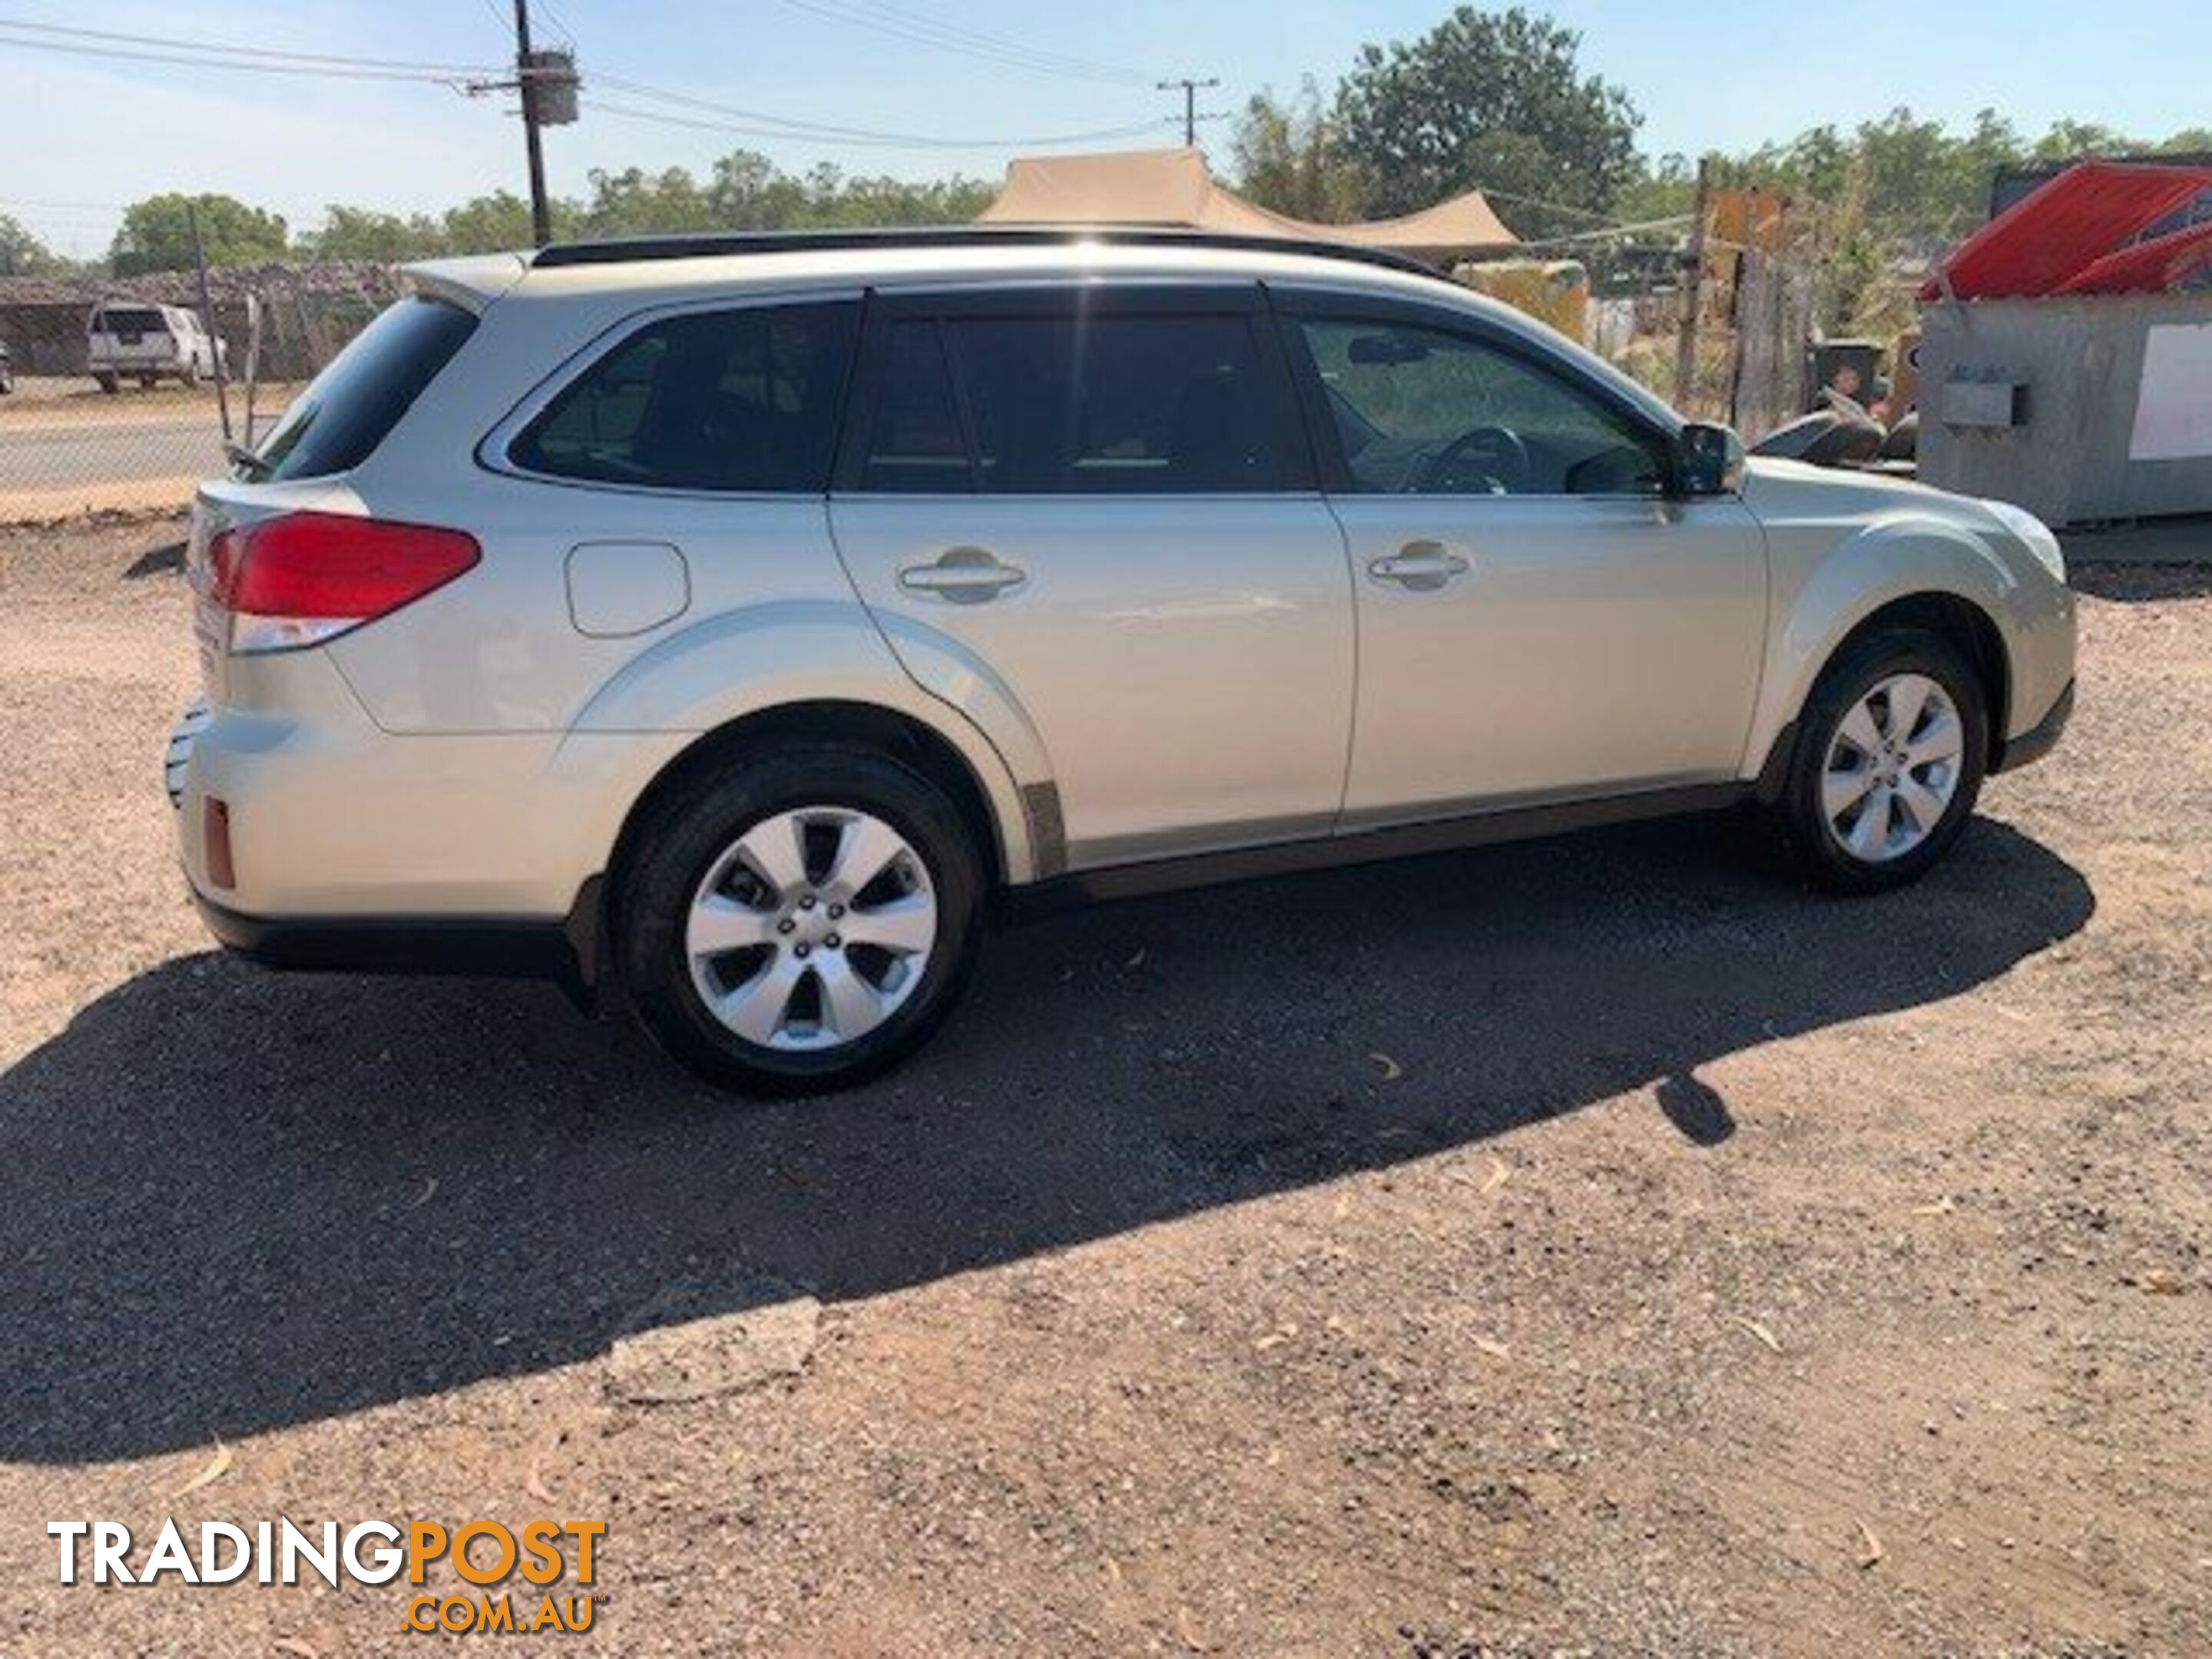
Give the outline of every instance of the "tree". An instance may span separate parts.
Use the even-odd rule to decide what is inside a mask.
[[[445,232],[438,221],[422,213],[404,216],[390,212],[330,204],[320,228],[301,239],[303,252],[318,259],[371,261],[389,264],[434,256],[445,251]]]
[[[799,218],[805,205],[805,190],[799,182],[781,173],[765,155],[749,150],[738,150],[716,160],[707,191],[720,223],[731,229],[778,229],[790,227]]]
[[[510,191],[500,190],[447,209],[441,216],[441,228],[445,252],[457,255],[526,250],[533,245],[533,230],[530,204]],[[574,234],[583,211],[574,202],[563,199],[552,203],[553,229],[557,238]]]
[[[674,166],[651,176],[635,166],[616,174],[596,169],[588,173],[592,196],[583,210],[583,231],[592,237],[607,237],[703,231],[723,228],[716,220],[713,204],[687,168]]]
[[[1689,156],[1672,151],[1650,162],[1615,198],[1614,211],[1625,222],[1639,224],[1687,216],[1693,209],[1697,167]]]
[[[1592,216],[1609,215],[1619,191],[1638,171],[1633,137],[1641,118],[1623,90],[1578,70],[1579,34],[1516,7],[1489,15],[1462,5],[1429,34],[1412,45],[1365,46],[1338,91],[1334,112],[1339,140],[1359,178],[1362,210],[1373,217],[1414,211],[1472,188],[1494,191],[1508,222],[1525,237],[1587,228]]]
[[[66,268],[66,262],[52,252],[39,238],[13,217],[0,213],[0,276],[33,276],[53,274]]]
[[[2142,150],[2149,147],[2101,124],[2064,119],[2055,122],[2046,134],[2033,145],[2033,159],[2045,161],[2069,161],[2087,156],[2122,155]]]
[[[807,176],[808,211],[813,222],[830,226],[878,226],[956,224],[974,220],[996,195],[996,186],[958,174],[946,179],[915,183],[885,176],[847,176],[832,167],[822,167]]]
[[[1266,91],[1250,99],[1235,131],[1233,149],[1238,187],[1255,202],[1271,210],[1317,223],[1341,223],[1358,216],[1361,184],[1323,107],[1316,84],[1308,76],[1293,102],[1282,105]]]
[[[111,248],[110,263],[117,276],[190,269],[196,264],[190,216],[196,207],[208,262],[210,265],[251,264],[283,259],[289,250],[287,227],[282,216],[249,205],[227,195],[203,194],[195,197],[173,192],[147,198],[128,207]]]

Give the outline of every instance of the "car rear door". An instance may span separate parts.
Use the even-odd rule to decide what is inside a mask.
[[[1073,868],[1328,832],[1341,804],[1352,706],[1353,643],[1349,572],[1340,530],[1319,495],[1280,348],[1256,284],[1091,284],[875,295],[830,507],[833,533],[854,583],[902,661],[921,684],[957,702],[969,677],[982,677],[1023,709],[1050,759]]]
[[[1278,291],[1289,353],[1316,428],[1331,503],[1345,527],[1356,583],[1359,687],[1343,828],[1351,830],[1499,806],[1721,781],[1738,775],[1759,682],[1766,615],[1765,540],[1753,514],[1735,497],[1685,500],[1667,494],[1668,439],[1654,420],[1568,362],[1449,309],[1365,296]]]

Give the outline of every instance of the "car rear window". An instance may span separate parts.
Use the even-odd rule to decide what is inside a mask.
[[[167,332],[167,323],[161,313],[152,308],[109,308],[95,314],[92,332],[131,333]]]
[[[258,452],[257,480],[320,477],[351,470],[368,457],[476,329],[475,316],[445,301],[416,296],[387,308],[345,348],[292,403]]]
[[[943,337],[972,423],[973,466],[956,422],[957,398],[938,338],[926,324],[902,324],[894,335],[861,477],[864,489],[895,491],[976,489],[987,494],[1122,495],[1262,492],[1283,489],[1290,469],[1249,320],[1241,314],[1085,315],[948,319]]]

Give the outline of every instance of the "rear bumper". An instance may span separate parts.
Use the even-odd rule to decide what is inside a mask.
[[[374,727],[321,651],[232,659],[230,699],[213,710],[189,709],[171,732],[162,768],[185,872],[194,888],[241,915],[274,919],[518,920],[559,931],[580,890],[604,867],[629,804],[682,734],[503,732],[396,737]],[[232,857],[222,880],[210,861],[208,802],[220,802]]]
[[[192,897],[210,932],[226,949],[278,969],[422,975],[460,975],[548,980],[577,994],[587,990],[594,976],[599,892],[594,881],[567,922],[520,919],[441,917],[263,917],[249,915],[219,905],[195,890]]]
[[[2006,739],[1990,769],[1994,772],[2008,772],[2042,759],[2056,747],[2073,713],[2075,696],[2075,682],[2069,679],[2051,708],[2033,727]]]
[[[410,751],[432,762],[420,777],[394,761],[394,746],[373,738],[356,744],[335,722],[311,729],[243,714],[226,720],[197,702],[176,722],[162,769],[191,899],[217,943],[268,967],[349,973],[439,973],[550,981],[577,994],[598,980],[602,878],[544,872],[558,897],[508,910],[514,884],[498,881],[500,853],[520,846],[497,790],[472,792],[481,769],[435,759],[420,738]],[[201,799],[222,799],[232,837],[242,823],[262,830],[245,860],[255,879],[232,890],[210,877]],[[322,864],[362,870],[376,908],[362,904],[362,886],[311,880]],[[401,867],[377,862],[412,834],[418,838]],[[452,884],[446,872],[472,860],[485,868],[472,879]]]

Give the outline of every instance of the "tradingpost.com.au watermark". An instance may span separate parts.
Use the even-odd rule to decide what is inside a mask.
[[[578,1632],[590,1630],[603,1597],[589,1589],[597,1579],[597,1548],[607,1528],[605,1522],[532,1520],[516,1529],[488,1519],[450,1528],[433,1522],[363,1521],[345,1528],[334,1520],[299,1527],[288,1518],[244,1524],[219,1520],[199,1522],[196,1548],[187,1545],[185,1530],[171,1517],[141,1553],[127,1524],[112,1521],[49,1521],[46,1530],[58,1541],[60,1584],[216,1586],[240,1583],[294,1586],[315,1577],[335,1589],[343,1582],[382,1586],[401,1577],[419,1592],[405,1604],[402,1627],[416,1632]],[[434,1573],[451,1575],[444,1594],[430,1583]],[[501,1589],[518,1573],[527,1589]]]

